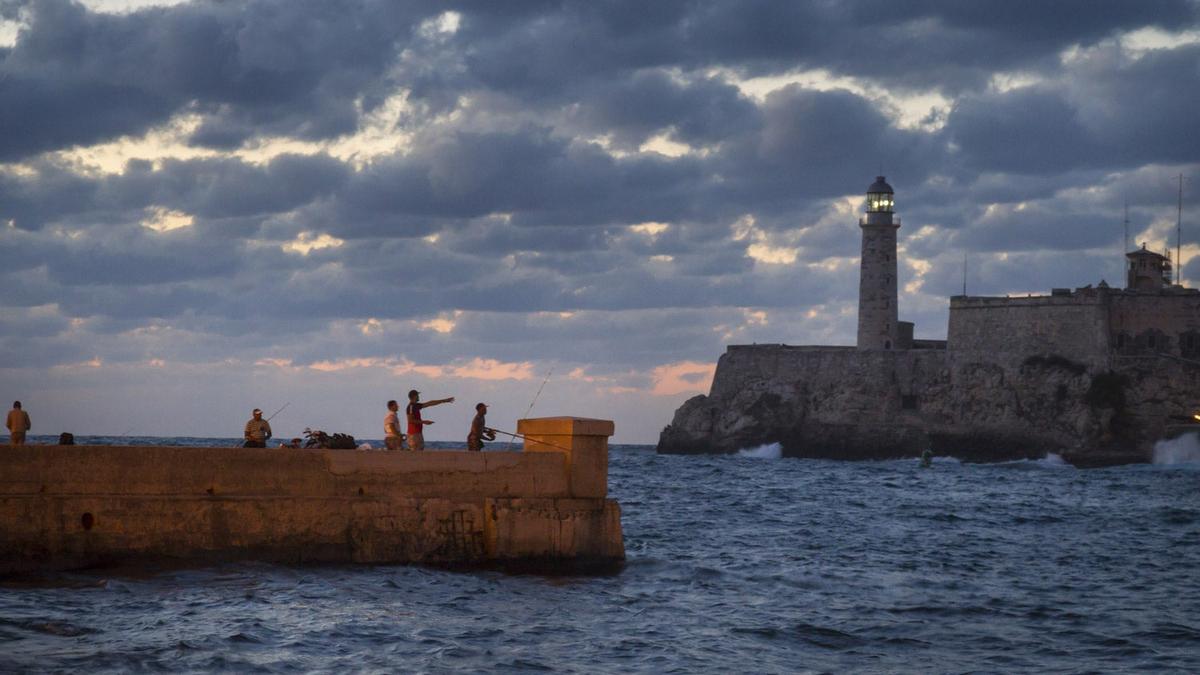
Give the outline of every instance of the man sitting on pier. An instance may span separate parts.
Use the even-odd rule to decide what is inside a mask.
[[[252,412],[252,419],[245,424],[244,435],[245,441],[243,447],[250,448],[265,448],[267,439],[271,438],[272,432],[269,422],[263,419],[261,409],[255,408]]]
[[[409,404],[406,409],[408,428],[409,446],[412,451],[420,451],[424,449],[423,432],[424,425],[433,424],[431,420],[422,420],[420,411],[424,408],[442,404],[455,402],[453,397],[431,401],[424,403],[419,402],[419,391],[414,389],[408,393]]]
[[[483,441],[495,441],[495,431],[486,426],[486,419],[487,407],[485,403],[479,402],[476,407],[477,413],[472,422],[467,440],[467,447],[468,451],[482,451],[484,446]]]

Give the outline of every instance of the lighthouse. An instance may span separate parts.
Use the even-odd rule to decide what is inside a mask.
[[[894,216],[894,191],[882,175],[867,189],[865,214],[860,218],[859,224],[862,231],[857,346],[860,350],[873,349],[891,350],[897,347],[898,330],[897,283],[897,231],[900,226],[900,219]]]

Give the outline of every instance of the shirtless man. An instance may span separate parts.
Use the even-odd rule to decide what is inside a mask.
[[[486,426],[486,421],[487,405],[481,402],[476,405],[477,413],[474,418],[471,425],[467,440],[467,447],[468,451],[482,451],[484,446],[483,441],[495,441],[495,431]]]
[[[452,403],[455,399],[451,397],[443,399],[433,400],[423,403],[419,402],[419,391],[411,389],[408,395],[409,403],[406,409],[409,445],[410,449],[414,451],[420,451],[424,449],[423,430],[424,425],[434,424],[431,420],[422,420],[421,409],[447,403]]]

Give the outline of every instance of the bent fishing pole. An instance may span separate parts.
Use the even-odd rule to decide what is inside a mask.
[[[290,401],[284,404],[281,408],[277,410],[270,416],[266,418],[268,422],[280,413],[290,405]]]
[[[553,374],[554,366],[552,365],[535,394],[524,416],[527,419],[536,402],[543,390],[545,385]],[[511,439],[506,450],[511,450],[512,444]],[[518,437],[514,434],[509,434],[515,437]]]
[[[510,432],[500,430],[492,428],[486,428],[495,433],[506,435],[516,439],[521,439],[525,441],[540,444],[569,452],[573,451],[569,448],[549,442],[544,440],[527,438],[527,436]],[[509,446],[511,448],[511,440]]]

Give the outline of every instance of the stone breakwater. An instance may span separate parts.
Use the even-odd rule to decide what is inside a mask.
[[[889,351],[831,347],[794,347],[783,345],[730,346],[719,361],[710,393],[685,401],[659,438],[659,453],[727,453],[766,443],[780,442],[784,456],[848,459],[876,459],[917,456],[928,447],[938,454],[978,461],[1036,458],[1055,452],[1076,465],[1091,466],[1149,461],[1154,442],[1173,433],[1172,418],[1189,417],[1200,400],[1200,363],[1167,355],[1119,356],[1082,363],[1057,354],[927,349]]]
[[[332,450],[94,446],[29,446],[0,448],[0,574],[143,561],[210,561],[248,559],[293,563],[539,564],[564,569],[615,565],[624,558],[619,504],[607,498],[608,438],[613,432],[612,421],[564,417],[519,420],[518,431],[526,436],[523,453],[441,451],[387,453]]]

